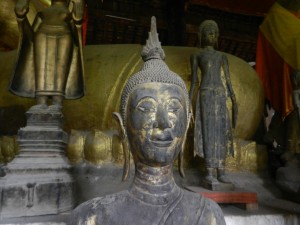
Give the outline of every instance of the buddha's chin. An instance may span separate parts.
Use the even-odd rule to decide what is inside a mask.
[[[180,149],[178,146],[179,146],[178,139],[175,138],[175,139],[167,141],[151,141],[147,142],[150,144],[149,149],[144,152],[145,159],[151,164],[157,166],[165,166],[173,163],[178,154]]]

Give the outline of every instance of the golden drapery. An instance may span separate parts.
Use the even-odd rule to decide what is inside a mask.
[[[277,3],[275,3],[270,10],[268,14],[260,27],[257,43],[256,68],[257,73],[258,73],[263,84],[266,98],[270,101],[275,110],[280,113],[284,119],[288,114],[294,110],[292,99],[292,86],[290,78],[290,75],[293,69],[300,69],[300,22],[299,18],[289,11],[281,6]]]
[[[283,59],[286,62],[293,68],[299,70],[300,68],[300,19],[288,10],[284,8],[279,4],[275,3],[270,10],[264,21],[260,27],[260,30],[266,38]]]

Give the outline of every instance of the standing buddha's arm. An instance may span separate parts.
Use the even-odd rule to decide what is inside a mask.
[[[69,9],[72,14],[72,18],[75,25],[74,31],[75,33],[74,37],[76,42],[77,47],[78,46],[81,64],[81,68],[84,75],[83,55],[83,38],[82,25],[83,21],[85,4],[85,0],[71,0],[70,2]]]
[[[29,0],[17,0],[16,2],[15,9],[15,13],[17,17],[21,19],[25,18],[29,10]]]
[[[69,5],[69,9],[72,14],[72,19],[75,25],[75,35],[76,43],[79,47],[82,46],[82,25],[83,21],[84,7],[85,1],[83,0],[72,0]]]
[[[72,0],[70,3],[70,4],[69,8],[72,13],[72,18],[75,24],[79,24],[81,25],[83,21],[83,17],[84,11],[85,1],[83,0]]]
[[[193,94],[194,96],[195,86],[198,78],[197,73],[198,64],[197,61],[197,57],[194,53],[190,58],[191,70],[192,75],[191,84],[189,95],[190,102],[192,102]]]
[[[29,13],[29,0],[17,0],[16,3],[15,8],[15,12],[17,19],[18,24],[20,33],[20,38],[22,39],[25,35],[27,38],[27,39],[32,41],[33,39],[33,30],[29,22],[27,16],[28,11]]]
[[[235,128],[237,119],[238,111],[238,109],[237,104],[234,92],[232,86],[230,78],[229,67],[228,60],[226,56],[224,54],[222,58],[223,60],[223,68],[225,76],[226,81],[226,85],[229,91],[233,106],[232,107],[232,124],[233,128]]]

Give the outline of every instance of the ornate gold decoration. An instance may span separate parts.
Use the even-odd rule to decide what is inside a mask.
[[[1,152],[3,156],[5,162],[10,162],[15,156],[18,152],[19,151],[15,136],[2,136],[0,140],[1,148]]]
[[[112,146],[111,139],[108,135],[103,132],[99,130],[95,130],[90,132],[86,135],[86,137],[84,147],[84,156],[86,160],[94,164],[99,165],[103,164],[105,162],[111,162],[112,160],[112,151],[111,153]]]
[[[70,133],[68,146],[67,147],[66,152],[70,162],[74,164],[83,162],[84,158],[84,149],[85,141],[87,133],[86,131],[80,131],[72,129]]]
[[[267,153],[267,147],[263,145],[259,145],[255,143],[257,142],[251,141],[247,141],[239,139],[235,139],[234,142],[234,151],[235,157],[229,156],[226,159],[226,169],[229,171],[239,172],[237,171],[243,172],[248,171],[256,173],[264,170],[267,169],[267,162],[268,158]]]

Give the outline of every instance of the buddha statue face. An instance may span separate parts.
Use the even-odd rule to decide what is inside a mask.
[[[216,46],[218,41],[219,33],[218,27],[216,23],[212,21],[208,20],[209,21],[204,21],[200,26],[199,33],[199,37],[201,41],[200,45],[204,47],[207,46]]]
[[[181,150],[183,141],[186,134],[188,123],[187,104],[183,89],[177,85],[164,83],[152,82],[154,83],[143,83],[136,86],[129,96],[126,112],[127,128],[126,126],[127,135],[131,151],[136,162],[138,161],[151,166],[163,166],[171,164]]]

